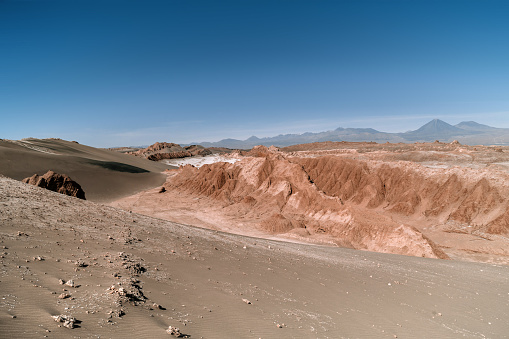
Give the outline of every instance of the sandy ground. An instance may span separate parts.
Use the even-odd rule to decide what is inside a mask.
[[[6,178],[0,178],[0,337],[25,338],[75,338],[172,337],[165,332],[169,325],[178,327],[192,338],[448,338],[501,338],[509,334],[509,268],[505,266],[402,256],[258,239],[187,226],[141,215],[47,191]],[[76,329],[59,327],[52,317],[59,314],[70,315],[78,320]],[[59,284],[59,279],[74,281],[74,287]]]
[[[87,199],[98,202],[108,202],[164,183],[166,177],[160,173],[171,166],[124,154],[118,152],[95,148],[72,142],[56,139],[28,139],[21,141],[0,140],[0,174],[19,180],[30,177],[34,174],[42,175],[49,170],[62,174],[66,174],[81,185],[86,194]]]

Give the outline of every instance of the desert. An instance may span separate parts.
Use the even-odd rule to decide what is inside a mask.
[[[0,0],[0,339],[50,338],[331,339],[509,338],[509,43],[509,0],[382,0],[286,1],[178,0],[120,1]]]
[[[0,177],[1,272],[0,331],[3,337],[29,338],[108,337],[270,338],[435,337],[504,337],[508,330],[506,319],[509,306],[507,259],[507,229],[504,222],[507,184],[506,147],[467,146],[456,143],[381,144],[371,143],[317,143],[281,148],[260,146],[216,156],[236,161],[175,167],[113,150],[101,150],[58,139],[30,140],[22,147],[19,142],[2,140],[2,172],[14,171],[13,160],[24,159],[22,175],[16,179]],[[47,162],[77,181],[82,179],[87,201],[20,182],[21,177],[46,173]],[[109,163],[108,171],[118,171],[119,181],[106,180],[110,175],[98,161]],[[457,197],[449,205],[439,198],[446,194]],[[100,181],[101,185],[87,183],[87,178]],[[120,179],[125,183],[122,191],[117,189]],[[147,172],[157,178],[147,180]],[[376,189],[386,188],[382,196]]]

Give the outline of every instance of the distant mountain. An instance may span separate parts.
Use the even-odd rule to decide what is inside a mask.
[[[414,131],[414,134],[420,134],[425,135],[429,134],[454,133],[461,133],[461,129],[453,126],[439,119],[433,119],[433,120],[419,128],[418,130]]]
[[[468,121],[466,122],[462,122],[454,126],[463,130],[478,131],[482,132],[487,131],[491,131],[498,130],[498,128],[497,128],[482,124],[472,121]]]
[[[383,133],[371,128],[341,128],[341,127],[335,130],[336,131],[340,131],[349,133],[353,134],[364,133],[370,134]]]
[[[399,142],[407,143],[412,142],[432,142],[436,140],[444,142],[451,142],[457,139],[460,143],[472,145],[482,144],[487,145],[509,145],[509,129],[503,128],[497,128],[485,125],[472,121],[465,121],[453,126],[439,119],[434,119],[416,130],[403,133],[388,133],[379,131],[372,128],[347,128],[339,127],[334,130],[316,133],[308,132],[301,134],[289,134],[260,138],[253,136],[245,140],[230,139],[226,139],[216,142],[200,142],[191,144],[199,144],[205,147],[224,147],[236,149],[248,149],[258,145],[285,147],[291,145],[306,143],[329,141],[365,141],[367,142],[372,141],[380,143],[386,142],[390,142],[394,143]]]
[[[394,134],[382,132],[369,128],[340,128],[333,131],[328,131],[316,133],[307,132],[302,134],[288,134],[271,137],[258,138],[253,136],[245,140],[226,139],[216,142],[201,142],[195,143],[207,147],[223,147],[243,149],[248,149],[258,145],[262,145],[269,146],[273,145],[281,147],[303,143],[307,143],[329,141],[367,141],[384,142],[388,141],[395,142],[405,142],[405,140]]]
[[[467,130],[456,127],[449,124],[439,119],[435,119],[416,130],[400,134],[403,138],[409,141],[431,141],[443,139],[448,139],[454,136],[459,136],[467,134],[477,133],[477,131],[471,130]]]

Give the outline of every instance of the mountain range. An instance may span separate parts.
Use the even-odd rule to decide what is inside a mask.
[[[206,142],[194,143],[207,147],[224,147],[238,149],[247,149],[259,145],[284,147],[297,144],[328,141],[353,141],[376,142],[380,143],[387,142],[395,143],[400,142],[404,143],[419,142],[433,142],[437,140],[444,142],[451,142],[456,140],[463,144],[472,145],[509,145],[509,128],[497,128],[485,125],[472,121],[467,121],[454,125],[449,124],[439,119],[434,119],[416,130],[402,133],[392,133],[382,132],[372,128],[344,128],[340,127],[334,130],[315,133],[309,132],[301,134],[282,134],[277,136],[260,138],[253,136],[245,140],[229,139],[224,139],[217,142]]]

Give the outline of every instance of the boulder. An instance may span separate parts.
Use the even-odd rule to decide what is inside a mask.
[[[48,172],[41,176],[35,174],[31,177],[26,178],[22,180],[22,182],[33,185],[63,194],[71,196],[85,200],[85,193],[79,184],[71,179],[70,177],[64,174],[59,174],[52,171],[48,171]]]

